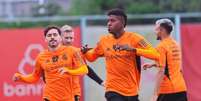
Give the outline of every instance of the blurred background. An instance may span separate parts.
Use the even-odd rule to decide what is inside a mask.
[[[187,86],[189,101],[201,101],[201,88],[199,85],[201,82],[201,70],[198,69],[201,67],[201,49],[200,45],[201,41],[201,0],[0,0],[0,33],[1,37],[0,44],[1,48],[0,53],[0,69],[0,101],[41,101],[43,82],[39,82],[35,84],[14,83],[11,79],[13,75],[17,71],[24,74],[30,74],[34,67],[35,58],[39,52],[46,48],[43,35],[43,29],[49,25],[56,25],[60,27],[65,24],[73,26],[76,36],[74,44],[75,46],[79,47],[84,44],[89,44],[89,46],[94,47],[98,41],[100,36],[107,34],[106,18],[106,14],[109,9],[116,8],[124,9],[128,16],[128,24],[126,28],[127,31],[137,32],[145,37],[155,47],[157,43],[154,31],[154,24],[157,19],[162,18],[169,18],[174,22],[175,26],[172,35],[181,46],[182,52],[182,66],[185,79]],[[82,97],[82,101],[106,101],[104,97],[104,87],[97,84],[87,76],[84,76],[81,83],[83,88]],[[157,69],[153,68],[153,69],[142,71],[139,97],[140,101],[150,101],[151,96],[153,96],[153,92],[155,85],[155,78],[157,74]],[[94,71],[104,80],[105,78],[105,68],[104,59],[101,58],[93,63],[88,64],[93,67]],[[143,59],[144,62],[149,62],[150,60]]]

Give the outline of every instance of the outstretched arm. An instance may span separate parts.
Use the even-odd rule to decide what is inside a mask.
[[[43,70],[39,61],[40,58],[40,57],[39,55],[36,59],[35,67],[32,73],[27,75],[23,75],[19,73],[15,73],[13,77],[13,81],[17,81],[27,83],[35,83],[39,80],[41,73]]]
[[[103,82],[103,81],[94,71],[90,66],[87,66],[88,70],[89,71],[87,75],[93,80],[99,84],[100,86]]]
[[[13,77],[13,81],[16,81],[28,83],[35,83],[39,80],[42,69],[40,66],[40,64],[36,62],[36,65],[34,70],[31,74],[27,75],[23,75],[19,73],[15,73]]]
[[[38,75],[34,73],[27,75],[23,75],[19,73],[15,73],[13,79],[15,81],[23,82],[28,83],[33,83],[37,82],[40,77],[39,75],[38,77]]]
[[[115,45],[114,50],[121,51],[123,50],[128,51],[134,52],[139,56],[143,56],[150,59],[155,60],[157,60],[158,62],[160,54],[156,51],[157,50],[152,47],[150,46],[152,45],[140,46],[141,45],[137,46],[141,48],[135,48],[131,46],[127,45],[129,44],[125,44],[123,45]]]
[[[98,57],[100,57],[104,55],[103,49],[101,43],[102,42],[98,42],[96,47],[94,48],[88,48],[88,46],[86,45],[81,48],[81,51],[83,55],[85,58],[86,59],[91,62],[95,61]]]

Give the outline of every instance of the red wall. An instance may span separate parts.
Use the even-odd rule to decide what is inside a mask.
[[[182,49],[183,55],[182,53],[183,58],[183,62],[182,63],[184,71],[184,75],[187,86],[189,101],[201,101],[201,95],[200,97],[201,91],[201,55],[201,24],[183,24],[181,27],[181,35]]]

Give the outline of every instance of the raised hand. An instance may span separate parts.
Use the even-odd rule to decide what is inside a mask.
[[[84,54],[88,51],[92,49],[93,48],[89,48],[87,44],[83,46],[82,45],[81,50],[82,54]]]
[[[15,73],[13,77],[12,78],[13,81],[16,82],[20,80],[21,74],[19,73]]]

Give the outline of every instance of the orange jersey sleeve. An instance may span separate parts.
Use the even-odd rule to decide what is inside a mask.
[[[67,67],[64,68],[68,71],[69,74],[74,75],[83,75],[88,73],[88,70],[86,65],[83,65],[75,69],[70,69]]]
[[[94,61],[99,57],[98,54],[96,54],[94,49],[89,50],[86,54],[85,52],[84,56],[88,61],[93,62]]]
[[[103,49],[104,45],[103,47],[101,43],[103,42],[101,41],[105,39],[104,38],[103,36],[97,44],[96,47],[90,50],[85,54],[84,55],[84,56],[87,60],[91,62],[95,61],[98,57],[102,57],[104,54],[104,50]]]
[[[69,67],[65,67],[65,68],[68,72],[69,74],[74,75],[83,75],[88,73],[88,70],[86,65],[79,51],[75,50],[74,54],[73,52],[73,57],[72,57],[74,66],[73,69],[69,69]]]
[[[80,49],[76,47],[72,46],[67,46],[70,47],[74,48],[77,52],[74,56],[76,58],[74,59],[75,63],[74,61],[75,65],[77,60],[78,61],[77,66],[74,66],[74,68],[79,68],[79,66],[86,64],[86,63],[82,54],[81,54],[80,53]],[[74,95],[78,95],[81,96],[81,89],[80,80],[80,76],[74,75],[73,78],[73,91]],[[80,58],[80,54],[81,56]],[[80,59],[81,57],[82,59]]]
[[[150,59],[157,60],[159,59],[160,54],[153,48],[151,44],[140,35],[136,34],[135,38],[132,39],[134,39],[133,42],[134,43],[133,46],[136,47],[136,54],[140,56],[143,56]]]
[[[38,59],[37,57],[35,67],[32,73],[28,75],[25,75],[17,74],[20,75],[20,80],[21,82],[30,83],[35,83],[39,80],[42,70],[40,62],[39,64],[39,59],[40,59],[38,55]]]

